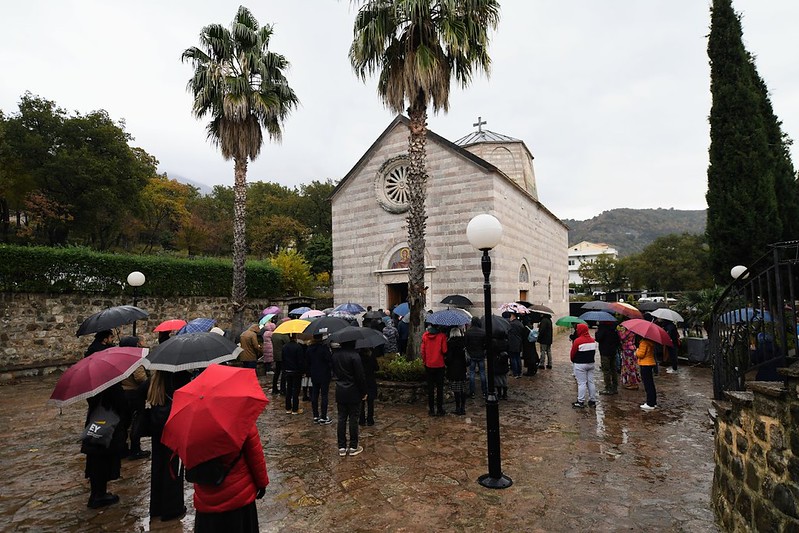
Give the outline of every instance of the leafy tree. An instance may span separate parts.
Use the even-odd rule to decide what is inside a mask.
[[[488,73],[490,62],[488,54],[489,29],[495,29],[499,19],[499,3],[495,0],[363,0],[354,24],[354,39],[349,52],[350,61],[357,75],[362,79],[379,72],[378,93],[386,106],[397,113],[407,112],[410,120],[408,154],[410,161],[408,176],[409,197],[408,236],[410,255],[408,294],[410,318],[408,356],[413,359],[418,353],[423,325],[422,317],[426,304],[424,285],[424,261],[426,222],[425,206],[427,173],[426,164],[427,109],[430,104],[435,112],[448,110],[451,80],[452,76],[465,88],[476,69]]]
[[[233,329],[238,332],[243,331],[246,294],[246,182],[248,161],[258,156],[262,146],[264,129],[271,140],[281,140],[283,122],[298,101],[283,72],[290,66],[285,57],[269,50],[269,43],[273,32],[271,25],[261,26],[247,8],[240,6],[229,30],[217,23],[202,28],[199,47],[190,47],[182,53],[182,60],[191,62],[195,72],[189,82],[189,89],[194,96],[193,113],[198,119],[210,114],[211,120],[207,126],[208,137],[220,147],[223,157],[234,161],[233,275],[232,299],[233,305]]]
[[[258,224],[250,227],[248,234],[250,235],[251,251],[260,257],[264,257],[275,254],[282,250],[296,249],[297,243],[303,241],[308,231],[306,227],[293,218],[281,215],[273,215],[260,220]]]
[[[713,327],[713,309],[716,303],[724,292],[725,288],[717,285],[712,287],[704,288],[700,290],[683,293],[675,306],[682,314],[683,317],[690,322],[694,321],[702,325],[709,337]]]
[[[602,254],[594,260],[581,263],[578,269],[578,273],[583,280],[584,284],[596,284],[600,285],[607,291],[611,291],[622,288],[624,284],[624,279],[617,259],[608,254]]]
[[[309,229],[312,235],[330,237],[332,234],[332,212],[330,198],[336,185],[330,180],[322,182],[313,179],[312,183],[300,185],[300,218]]]
[[[708,250],[703,236],[688,234],[670,235],[656,239],[639,254],[625,258],[624,267],[633,287],[644,288],[654,291],[695,291],[712,285],[712,274],[709,268]]]
[[[710,116],[711,145],[709,150],[708,189],[706,197],[708,204],[707,236],[710,247],[711,268],[717,280],[725,280],[731,265],[750,264],[764,253],[768,244],[780,240],[784,234],[783,221],[789,221],[789,232],[796,222],[797,195],[792,166],[787,158],[785,139],[773,114],[765,85],[758,75],[752,58],[743,45],[740,18],[733,9],[730,0],[714,0],[711,10],[711,30],[708,43],[708,51],[711,67],[711,91],[713,100]]]
[[[282,250],[270,260],[271,264],[280,270],[282,286],[285,295],[293,295],[312,294],[314,285],[314,279],[310,271],[310,266],[301,254],[294,250]]]
[[[302,252],[310,264],[312,274],[317,275],[324,273],[331,275],[333,270],[332,251],[332,240],[329,235],[318,234],[310,238],[306,244]]]
[[[190,185],[183,184],[175,180],[171,180],[166,176],[155,176],[149,179],[141,194],[142,208],[142,217],[144,225],[144,234],[146,241],[145,253],[150,253],[156,243],[165,240],[170,243],[175,239],[175,235],[191,216],[187,206],[189,198],[196,197],[198,193],[196,189]]]

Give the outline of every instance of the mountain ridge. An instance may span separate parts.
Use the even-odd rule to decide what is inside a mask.
[[[671,208],[645,209],[618,208],[605,211],[594,217],[583,221],[568,219],[561,220],[569,227],[569,247],[583,241],[608,244],[619,252],[619,258],[639,253],[657,238],[674,233],[704,234],[706,223],[706,210],[679,210]]]

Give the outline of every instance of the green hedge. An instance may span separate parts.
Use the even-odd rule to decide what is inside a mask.
[[[139,296],[229,296],[232,288],[232,261],[212,258],[188,259],[156,256],[122,255],[102,253],[79,247],[59,248],[0,245],[0,291],[9,292],[63,293],[79,292],[111,295],[132,294],[132,288],[127,285],[127,275],[133,271],[140,271],[146,276],[146,283],[138,289]],[[265,261],[248,261],[246,265],[247,275],[246,281],[248,296],[252,298],[274,297],[282,293],[280,271]]]

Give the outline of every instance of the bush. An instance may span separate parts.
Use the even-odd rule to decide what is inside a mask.
[[[417,359],[409,361],[403,356],[398,354],[388,358],[381,358],[379,365],[379,369],[376,373],[377,378],[389,381],[404,382],[416,382],[425,380],[425,370],[421,359]]]
[[[76,292],[112,295],[129,294],[132,289],[126,284],[127,275],[136,269],[146,275],[146,282],[138,291],[139,296],[228,296],[232,285],[232,262],[228,259],[205,258],[199,259],[184,259],[171,257],[112,254],[102,253],[79,247],[61,248],[0,245],[0,292],[72,293]],[[248,261],[246,265],[248,297],[255,298],[275,296],[282,293],[281,275],[278,269],[263,261]]]

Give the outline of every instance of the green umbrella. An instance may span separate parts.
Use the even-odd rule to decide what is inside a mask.
[[[572,316],[565,316],[557,320],[555,324],[558,326],[567,327],[572,327],[576,324],[586,324],[586,321],[578,317]]]

